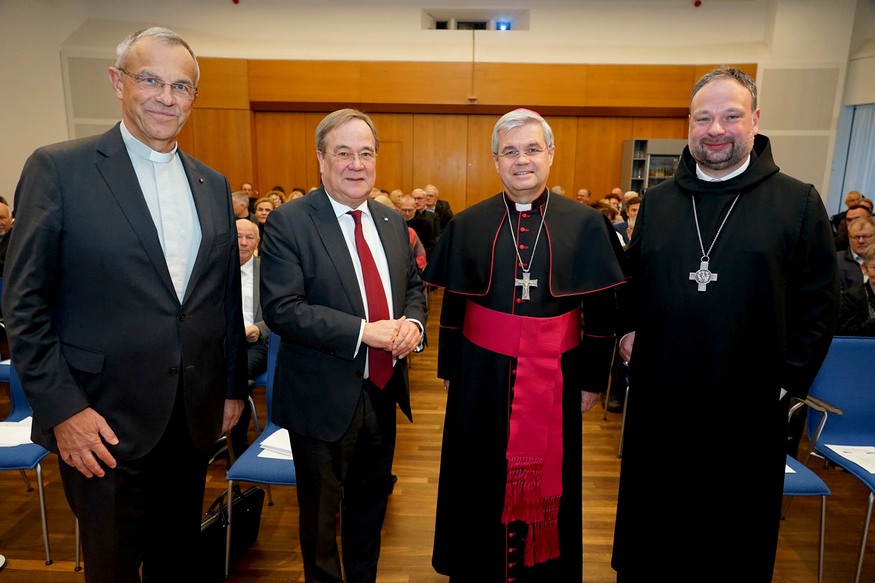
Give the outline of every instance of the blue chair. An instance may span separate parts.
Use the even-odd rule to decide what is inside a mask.
[[[230,563],[230,553],[233,519],[232,504],[234,483],[242,481],[262,484],[269,485],[283,485],[292,486],[296,485],[296,475],[294,463],[288,460],[258,457],[264,440],[280,428],[271,421],[271,404],[275,371],[280,338],[277,334],[270,332],[266,385],[266,399],[267,417],[263,430],[253,444],[234,461],[226,475],[228,483],[227,499],[228,509],[228,522],[225,557],[225,577],[228,578]],[[272,505],[272,499],[269,499],[268,505]]]
[[[818,582],[822,582],[824,551],[826,507],[827,497],[832,494],[826,483],[803,462],[796,459],[788,454],[786,458],[786,464],[792,471],[785,472],[783,493],[786,499],[782,513],[782,520],[785,517],[791,501],[793,497],[802,496],[819,496],[821,500],[818,563]],[[810,399],[804,401],[796,400],[790,410],[791,418],[795,411],[807,405],[810,408],[821,412],[825,411],[822,407]]]
[[[860,579],[875,495],[875,475],[827,446],[831,445],[875,447],[875,361],[875,337],[847,337],[837,336],[832,341],[826,358],[809,391],[809,398],[824,405],[827,411],[819,411],[813,408],[808,411],[807,433],[813,453],[841,468],[859,480],[870,490],[856,572],[855,583],[859,583]]]
[[[36,470],[41,516],[41,522],[46,558],[46,565],[52,565],[48,531],[44,485],[41,462],[50,452],[46,449],[34,443],[29,443],[16,446],[0,448],[0,470],[18,470],[23,478],[28,492],[33,490],[25,470]],[[11,412],[4,421],[11,422],[17,422],[32,415],[31,409],[22,388],[20,380],[14,368],[5,361],[0,369],[0,374],[8,375],[8,379],[3,379],[10,385]]]

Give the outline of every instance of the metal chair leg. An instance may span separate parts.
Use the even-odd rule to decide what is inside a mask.
[[[33,491],[33,487],[31,485],[27,475],[24,469],[20,469],[20,475],[21,475],[26,487],[26,491],[30,492]]]
[[[868,504],[861,544],[858,561],[855,579],[855,583],[859,583],[862,571],[863,559],[865,554],[869,528],[873,506],[873,502],[875,502],[875,492],[871,492],[868,499]]]
[[[225,575],[225,579],[227,579],[229,575],[230,558],[231,536],[232,527],[233,489],[234,480],[228,480],[227,505],[227,521],[225,555],[225,567],[224,571]]]
[[[82,570],[81,559],[81,541],[80,526],[78,517],[75,522],[75,560],[74,571],[78,572]]]
[[[38,484],[38,489],[40,504],[42,529],[46,556],[46,565],[51,565],[52,563],[48,533],[47,518],[44,485],[41,464],[36,464],[36,469]]]

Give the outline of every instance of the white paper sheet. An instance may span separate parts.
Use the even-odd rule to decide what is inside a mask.
[[[832,445],[827,443],[825,446],[829,448],[838,454],[862,467],[870,473],[875,474],[875,447],[871,446]]]
[[[293,459],[288,431],[284,428],[280,428],[264,440],[261,445],[262,450],[259,454],[259,457],[268,457],[276,459]]]
[[[0,447],[10,447],[32,443],[30,438],[32,422],[32,417],[28,417],[16,422],[0,422]]]
[[[785,464],[785,474],[795,474],[796,472],[795,470],[788,465]]]

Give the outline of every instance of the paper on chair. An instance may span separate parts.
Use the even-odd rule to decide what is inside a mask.
[[[793,468],[786,464],[785,465],[785,474],[795,474],[796,472]]]
[[[276,459],[293,459],[288,430],[281,427],[262,441],[261,446],[262,450],[259,454],[259,457],[268,457]]]
[[[0,447],[10,447],[32,443],[31,438],[32,417],[28,417],[16,422],[0,422]]]
[[[827,445],[826,446],[838,454],[852,462],[862,467],[870,473],[875,474],[875,446],[828,445]]]

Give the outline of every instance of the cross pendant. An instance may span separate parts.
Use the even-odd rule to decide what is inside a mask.
[[[524,271],[522,278],[523,279],[515,278],[515,287],[522,287],[522,291],[521,300],[530,300],[530,287],[538,287],[538,279],[530,279],[530,273]]]
[[[709,261],[702,260],[700,264],[699,270],[694,272],[689,272],[689,280],[695,281],[697,284],[697,291],[702,292],[706,291],[707,284],[718,279],[718,274],[710,271],[709,268]]]

